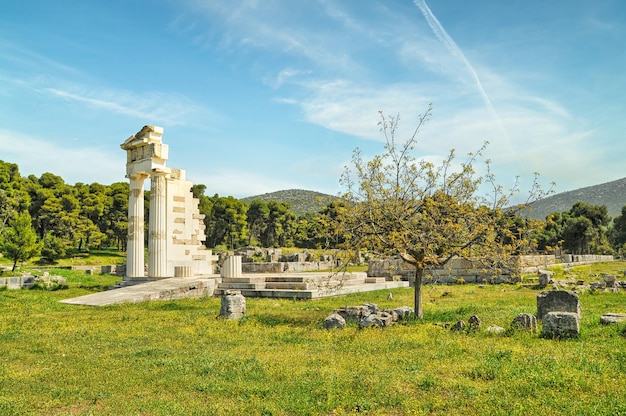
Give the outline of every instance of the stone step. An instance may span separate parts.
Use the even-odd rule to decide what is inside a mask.
[[[308,290],[317,289],[318,284],[314,282],[269,282],[265,284],[265,289],[280,290],[284,289],[295,290]]]
[[[266,281],[266,277],[262,276],[247,276],[245,277],[228,278],[226,277],[221,278],[222,283],[265,283]]]
[[[221,282],[223,283],[218,284],[218,288],[225,289],[232,289],[237,290],[248,289],[252,290],[263,289],[266,287],[266,284],[261,282],[261,283],[228,283]]]
[[[364,282],[367,284],[372,283],[384,283],[386,282],[386,278],[384,277],[367,277]]]

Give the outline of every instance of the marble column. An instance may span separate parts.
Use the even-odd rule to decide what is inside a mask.
[[[167,277],[167,215],[166,211],[167,201],[167,197],[166,174],[162,172],[154,172],[151,177],[150,205],[148,249],[149,254],[148,269],[148,277],[152,279],[158,279]]]
[[[228,256],[225,260],[221,272],[221,278],[238,278],[242,277],[242,256]]]
[[[127,256],[126,277],[133,279],[139,278],[142,279],[145,277],[144,264],[144,194],[143,190],[144,182],[147,177],[145,174],[136,174],[129,177],[130,181],[130,186],[128,210],[128,229]]]

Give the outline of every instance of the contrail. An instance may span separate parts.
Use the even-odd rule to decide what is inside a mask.
[[[509,136],[481,82],[476,72],[459,47],[448,34],[429,8],[424,0],[414,0],[414,4],[419,8],[436,37],[440,40],[453,56],[457,57],[465,66],[471,74],[482,97],[490,113],[498,123],[507,140],[511,143]]]

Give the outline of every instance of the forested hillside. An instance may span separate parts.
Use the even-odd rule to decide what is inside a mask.
[[[289,189],[244,198],[241,200],[248,204],[255,200],[266,201],[272,201],[288,203],[291,207],[292,211],[298,215],[303,215],[307,213],[319,212],[332,200],[336,198],[330,195],[314,191],[298,189]]]
[[[16,164],[0,161],[0,248],[5,257],[18,261],[40,256],[42,261],[52,262],[63,257],[97,248],[125,250],[127,235],[128,196],[129,186],[126,181],[107,185],[78,183],[71,185],[53,173],[22,177]],[[315,248],[336,248],[344,239],[340,231],[342,215],[351,209],[345,202],[319,192],[299,190],[289,190],[251,197],[241,200],[231,196],[205,195],[206,185],[198,184],[192,187],[193,195],[199,199],[199,209],[204,218],[207,247],[224,250],[247,246]],[[538,220],[523,218],[510,218],[511,226],[534,241],[533,249],[542,252],[551,252],[558,249],[573,253],[611,253],[626,248],[626,215],[620,216],[625,194],[626,179],[553,196],[536,204],[532,212]],[[146,222],[149,216],[149,191],[144,194]]]

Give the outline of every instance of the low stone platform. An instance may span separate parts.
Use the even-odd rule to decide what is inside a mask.
[[[169,300],[193,297],[212,296],[215,290],[218,278],[217,276],[209,276],[205,277],[177,277],[147,282],[82,296],[75,298],[62,300],[61,303],[94,306],[103,306],[120,303],[131,302],[139,302],[157,300]]]
[[[238,290],[246,297],[258,297],[300,299],[312,299],[354,293],[405,287],[409,287],[409,282],[403,281],[382,281],[382,279],[366,279],[363,273],[342,275],[341,280],[335,279],[328,279],[328,273],[293,273],[287,274],[247,274],[239,278],[222,279],[218,276],[171,278],[132,285],[61,301],[61,303],[94,306],[104,306],[118,303],[131,302],[139,302],[155,300],[169,300],[182,298],[221,295],[225,290],[232,289]],[[333,286],[340,282],[340,286],[328,288],[327,281]]]
[[[393,281],[382,278],[368,278],[366,272],[342,273],[330,276],[328,272],[304,272],[306,273],[245,274],[241,277],[233,278],[223,278],[215,290],[215,295],[221,295],[224,291],[232,289],[240,291],[244,297],[263,297],[297,299],[312,299],[346,294],[404,287],[408,287],[410,282],[402,281]]]

